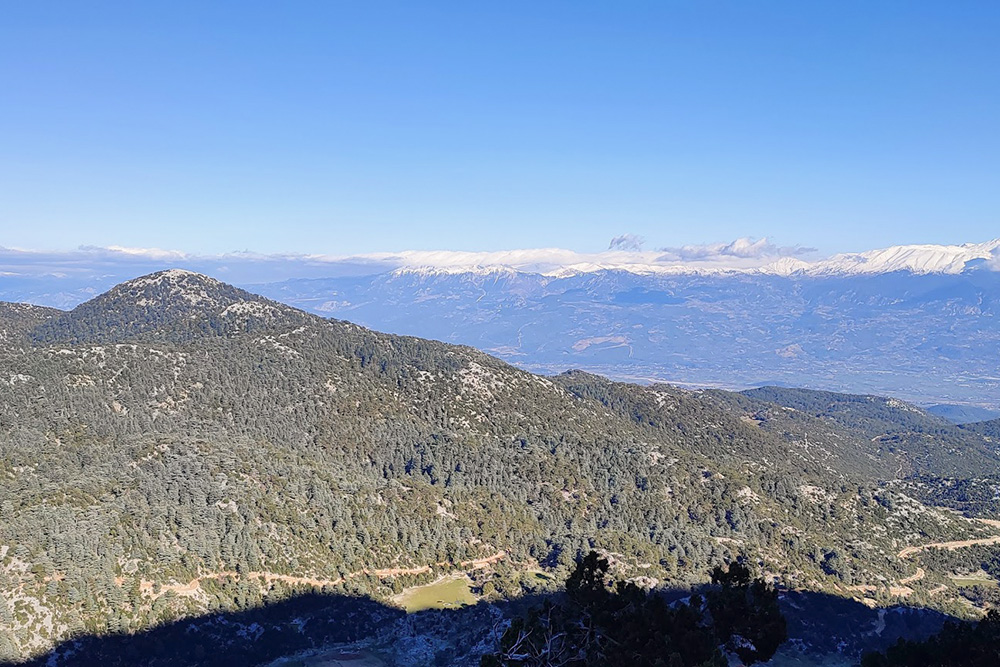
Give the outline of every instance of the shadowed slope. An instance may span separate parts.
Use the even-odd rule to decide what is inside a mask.
[[[410,615],[367,598],[310,593],[240,612],[216,613],[175,621],[136,634],[81,635],[28,662],[0,663],[0,667],[247,667],[267,664],[282,657],[315,650],[318,657],[338,647],[346,654],[372,650],[388,665],[478,665],[480,653],[491,650],[497,637],[493,626],[502,618],[511,618],[550,601],[562,600],[562,593],[528,597],[489,605],[484,603],[456,610],[418,612]],[[799,665],[804,657],[836,656],[856,661],[864,651],[883,650],[901,638],[920,640],[937,632],[950,617],[936,612],[899,606],[875,610],[854,601],[817,593],[785,592],[780,599],[782,612],[788,622],[789,641],[779,652],[779,658],[791,658]],[[693,591],[677,589],[661,592],[669,600],[685,598]],[[314,664],[306,653],[298,664]]]

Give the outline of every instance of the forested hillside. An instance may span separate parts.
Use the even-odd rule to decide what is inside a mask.
[[[7,349],[11,348],[15,349],[30,344],[31,332],[42,323],[62,313],[55,309],[24,304],[0,302],[0,348]]]
[[[968,431],[982,435],[995,442],[1000,443],[1000,419],[990,419],[992,420],[963,424],[962,428]]]
[[[912,543],[981,538],[993,533],[988,526],[924,505],[878,480],[916,469],[940,474],[997,461],[989,442],[969,431],[957,440],[943,421],[922,414],[923,432],[880,413],[855,420],[766,393],[743,395],[627,385],[576,372],[548,378],[524,372],[471,348],[376,333],[346,322],[324,320],[192,273],[169,271],[131,281],[67,313],[13,306],[0,310],[0,436],[0,659],[33,655],[71,634],[133,631],[201,610],[244,609],[312,587],[385,599],[408,585],[428,581],[444,571],[474,570],[481,596],[517,595],[524,571],[568,572],[580,555],[594,549],[613,554],[632,574],[676,586],[704,580],[711,567],[743,555],[784,585],[882,601],[901,598],[946,607],[955,596],[929,593],[935,578],[912,579],[913,563],[898,552]]]
[[[743,392],[743,396],[779,405],[791,411],[812,417],[853,433],[867,436],[873,445],[872,449],[881,455],[896,454],[902,468],[895,474],[940,473],[963,476],[975,476],[996,468],[1000,462],[1000,443],[984,437],[968,426],[960,426],[896,399],[874,396],[839,394],[830,392],[776,387],[764,387]]]

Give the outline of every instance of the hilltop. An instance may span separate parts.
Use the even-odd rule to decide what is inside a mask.
[[[45,322],[32,331],[33,342],[53,344],[115,343],[146,340],[162,342],[179,342],[207,335],[222,336],[305,322],[307,318],[301,311],[250,293],[204,275],[178,269],[170,269],[134,279],[121,284],[107,292]]]

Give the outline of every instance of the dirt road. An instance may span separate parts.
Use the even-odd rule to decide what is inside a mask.
[[[979,545],[991,545],[1000,544],[1000,535],[995,535],[990,537],[967,540],[952,541],[931,543],[918,546],[910,546],[903,549],[897,554],[898,558],[905,559],[927,549],[934,548],[940,548],[950,550]],[[976,519],[976,521],[1000,529],[1000,520],[982,519]]]
[[[918,567],[915,573],[912,575],[904,578],[899,581],[899,584],[905,586],[909,584],[923,579],[926,575],[925,571],[922,567]]]
[[[409,568],[365,569],[350,573],[336,579],[327,579],[286,575],[261,571],[249,572],[242,575],[249,579],[262,579],[269,584],[280,582],[293,585],[321,587],[339,585],[352,578],[367,575],[383,578],[405,575],[417,575],[432,572],[431,564]],[[201,590],[201,581],[230,578],[240,578],[240,574],[235,571],[221,571],[201,575],[186,583],[160,583],[160,592],[155,594],[156,598],[170,590],[181,597],[196,597]],[[436,563],[435,567],[446,567],[450,565],[462,569],[482,569],[503,559],[508,555],[505,551],[500,551],[492,556],[464,561],[454,564],[443,562]],[[147,580],[140,580],[140,591],[150,595],[154,594],[155,582]],[[125,582],[122,577],[115,580],[122,586]]]

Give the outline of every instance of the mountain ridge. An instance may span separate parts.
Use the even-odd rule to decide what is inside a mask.
[[[647,263],[670,253],[655,251],[614,251],[604,263],[598,258],[557,250],[491,253],[387,253],[350,263],[344,277],[316,278],[318,271],[338,271],[337,257],[312,256],[300,269],[312,277],[250,286],[249,290],[320,316],[347,319],[377,330],[471,345],[538,373],[558,373],[569,368],[581,368],[614,378],[736,389],[772,384],[895,396],[923,405],[948,404],[1000,411],[1000,381],[979,360],[1000,355],[1000,335],[993,324],[1000,311],[1000,272],[994,270],[997,241],[947,246],[917,245],[846,254],[838,260],[868,271],[803,272],[804,255],[775,259],[783,268],[773,274],[749,270],[734,272],[628,272],[629,265]],[[64,307],[92,297],[96,285],[106,290],[110,273],[76,293],[67,288],[80,272],[65,278],[0,277],[0,298],[30,300]],[[177,257],[179,263],[218,275],[248,275],[247,266],[260,266],[253,276],[288,270],[299,260],[240,255],[223,264],[207,258]],[[753,243],[674,251],[676,262],[688,257],[707,268],[719,269],[712,253],[778,252],[768,244]],[[592,265],[586,272],[570,271],[561,277],[542,273],[582,262]],[[879,268],[897,268],[911,262],[916,271],[871,272]],[[760,262],[740,255],[738,262]]]

